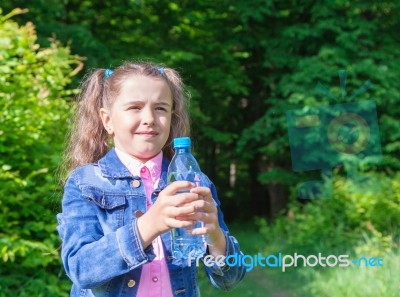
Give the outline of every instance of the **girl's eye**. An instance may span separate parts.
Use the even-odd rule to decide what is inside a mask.
[[[163,107],[157,107],[156,110],[163,111],[167,111],[167,109]]]
[[[140,110],[140,107],[138,106],[132,106],[127,109],[129,110]]]

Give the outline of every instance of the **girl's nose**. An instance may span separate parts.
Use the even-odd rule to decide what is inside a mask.
[[[145,108],[144,110],[143,108],[142,119],[143,124],[148,125],[153,125],[155,121],[155,119],[153,111],[149,108]]]

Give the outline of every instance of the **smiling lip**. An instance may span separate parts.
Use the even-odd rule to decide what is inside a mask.
[[[146,136],[155,136],[159,134],[153,131],[148,131],[150,132],[138,132],[135,134]]]

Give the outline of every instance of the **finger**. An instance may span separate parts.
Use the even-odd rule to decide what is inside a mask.
[[[174,217],[178,220],[186,221],[190,221],[190,220],[199,225],[194,226],[197,228],[201,227],[208,226],[209,229],[213,229],[214,230],[219,225],[217,217],[213,215],[202,213],[197,213],[195,214],[191,214],[183,216],[180,216]]]
[[[184,217],[192,214],[195,213],[195,209],[193,205],[186,205],[188,206],[173,207],[175,206],[169,207],[166,211],[166,215],[169,217],[174,217],[172,218],[180,217]]]
[[[202,201],[199,195],[198,195],[194,193],[186,192],[188,193],[181,193],[174,195],[170,198],[171,205],[178,206],[185,206],[195,202],[193,201]]]
[[[188,181],[174,181],[174,182],[168,185],[163,191],[164,193],[168,195],[172,195],[176,194],[176,192],[180,191],[184,191],[184,190],[188,191],[194,187],[196,186],[192,183]]]
[[[203,199],[207,201],[212,202],[215,204],[215,202],[212,196],[211,190],[207,187],[195,187],[190,190],[191,193],[195,193],[203,197]]]
[[[178,220],[174,218],[167,218],[165,221],[168,227],[169,226],[171,228],[188,228],[193,227],[194,223],[192,220],[185,221],[181,220]]]
[[[209,233],[210,231],[208,227],[200,227],[202,228],[198,228],[188,229],[187,232],[186,230],[187,234],[192,235],[204,235]]]
[[[211,195],[211,192],[209,188],[207,187],[197,186],[199,187],[195,187],[191,189],[191,192],[201,195],[205,196],[207,195]]]
[[[183,221],[187,220],[188,221],[190,220],[195,222],[199,220],[198,219],[196,213],[192,212],[194,213],[190,213],[186,215],[180,215],[175,217],[175,219],[179,220],[183,220]]]
[[[217,224],[218,226],[218,219],[216,215],[214,214],[207,213],[203,212],[197,212],[197,213],[190,215],[182,217],[182,219],[189,219],[203,222],[205,224],[213,224],[211,225]]]
[[[214,203],[200,199],[196,200],[195,200],[190,203],[194,208],[196,212],[215,213],[215,214],[217,213],[217,209],[214,204]]]

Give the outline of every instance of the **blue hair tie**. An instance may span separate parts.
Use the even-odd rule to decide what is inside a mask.
[[[165,71],[163,67],[158,67],[160,68],[157,68],[159,72],[161,75],[165,75]]]
[[[111,75],[113,74],[113,70],[109,69],[106,69],[104,75],[105,78],[107,78]]]

